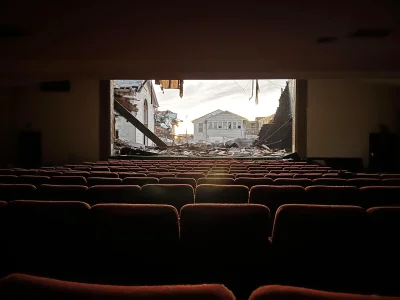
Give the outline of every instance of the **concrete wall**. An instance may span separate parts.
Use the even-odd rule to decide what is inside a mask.
[[[344,80],[308,80],[307,138],[307,157],[363,157],[364,165],[368,167],[369,133],[378,131],[380,123],[387,125],[392,132],[398,130],[396,116],[400,106],[398,87],[393,85],[372,83],[367,81],[343,79]]]
[[[244,137],[244,125],[243,123],[244,119],[237,116],[228,112],[223,112],[219,114],[211,117],[205,120],[205,121],[201,119],[196,121],[194,124],[194,141],[196,142],[200,140],[206,140],[210,142],[223,142],[231,139],[240,138]],[[241,128],[232,129],[228,129],[228,124],[226,129],[219,129],[218,126],[216,130],[214,127],[214,122],[240,122]],[[203,133],[199,133],[199,123],[203,122]],[[212,128],[209,128],[209,123],[211,122],[213,123]]]
[[[84,161],[95,161],[99,159],[99,81],[93,80],[71,80],[71,91],[67,93],[39,92],[39,84],[15,88],[13,89],[12,100],[12,118],[16,132],[25,129],[27,124],[31,123],[31,129],[41,131],[42,135],[42,162],[45,164],[52,163],[56,164],[71,163],[76,163]]]

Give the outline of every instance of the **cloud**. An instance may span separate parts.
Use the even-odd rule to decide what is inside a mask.
[[[179,90],[165,90],[162,92],[159,86],[155,85],[155,89],[158,101],[160,106],[158,110],[170,110],[178,114],[178,118],[184,121],[177,129],[177,133],[185,133],[187,128],[187,133],[193,133],[193,125],[191,121],[208,113],[218,109],[227,110],[242,116],[250,120],[254,120],[257,116],[266,116],[274,114],[279,103],[279,99],[281,92],[281,88],[285,88],[286,80],[259,80],[260,91],[259,98],[259,105],[255,105],[255,92],[250,102],[252,84],[252,80],[184,80],[184,86],[183,99],[179,98]]]

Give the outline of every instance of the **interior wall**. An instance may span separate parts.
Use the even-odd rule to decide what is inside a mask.
[[[40,92],[39,85],[35,85],[13,88],[12,117],[16,132],[27,128],[29,129],[41,131],[42,135],[42,164],[51,164],[78,163],[84,161],[95,161],[99,159],[99,121],[99,80],[71,80],[71,91],[66,93],[62,92]]]
[[[0,134],[1,138],[0,149],[0,166],[5,166],[9,163],[11,159],[12,147],[12,141],[13,125],[12,120],[10,115],[11,111],[11,106],[12,92],[11,88],[6,88],[2,87],[0,90]]]
[[[363,157],[364,166],[368,167],[369,141],[369,133],[379,131],[379,125],[384,124],[388,126],[389,130],[395,132],[399,130],[397,123],[397,113],[400,107],[399,87],[387,84],[381,84],[360,80],[341,79],[325,80],[317,80],[313,79],[308,81],[307,135],[307,157]]]

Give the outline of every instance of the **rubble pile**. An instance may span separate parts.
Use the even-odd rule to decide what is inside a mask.
[[[217,143],[203,142],[172,146],[171,146],[166,149],[161,149],[157,147],[146,147],[146,149],[132,149],[128,154],[121,150],[121,155],[158,155],[163,156],[186,157],[276,157],[278,158],[288,153],[284,150],[272,149],[264,145],[260,146],[252,146],[253,142],[251,139],[236,139],[222,143]]]

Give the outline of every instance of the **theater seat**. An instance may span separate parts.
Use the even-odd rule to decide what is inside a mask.
[[[305,187],[310,186],[314,183],[313,182],[311,179],[303,178],[279,178],[274,180],[274,184],[277,185],[295,185]]]
[[[128,172],[121,172],[119,173],[118,173],[120,178],[123,179],[127,177],[147,177],[147,175],[142,173]]]
[[[81,176],[55,176],[50,178],[50,184],[57,185],[87,185],[87,181],[85,177]]]
[[[305,189],[300,186],[277,186],[269,185],[267,186],[255,186],[250,189],[249,199],[249,203],[256,204],[261,204],[266,206],[270,209],[271,217],[271,224],[270,226],[271,230],[268,234],[272,234],[272,227],[277,209],[282,205],[287,204],[302,204],[306,203],[306,196]]]
[[[9,217],[7,221],[9,234],[9,247],[8,258],[10,261],[10,267],[13,272],[19,272],[66,279],[79,280],[85,272],[88,251],[87,240],[90,233],[88,229],[89,213],[90,208],[88,204],[80,202],[62,201],[32,201],[20,200],[9,202],[7,209],[7,213]]]
[[[234,185],[234,179],[230,178],[199,178],[197,181],[197,185],[209,184],[220,185]]]
[[[243,185],[248,187],[249,189],[254,186],[259,185],[271,185],[273,184],[273,180],[269,178],[240,178],[240,177],[235,179],[235,184],[238,185]]]
[[[92,233],[89,237],[91,243],[90,258],[88,262],[92,271],[92,282],[115,284],[127,284],[132,285],[149,284],[166,284],[176,282],[178,254],[179,232],[178,212],[174,207],[167,205],[107,204],[98,204],[91,208]]]
[[[324,177],[326,178],[317,178],[313,180],[314,184],[314,185],[333,186],[347,186],[349,185],[347,180],[346,179],[336,178],[330,178]]]
[[[307,204],[337,205],[352,205],[359,206],[361,205],[360,194],[358,188],[351,186],[332,186],[317,185],[313,186],[305,187]]]
[[[195,203],[225,203],[229,204],[240,203],[248,203],[249,190],[246,186],[234,185],[221,185],[205,184],[197,186],[195,198]]]
[[[196,180],[200,179],[201,178],[205,177],[205,176],[203,172],[183,172],[181,173],[177,173],[176,176],[178,178],[192,178]]]
[[[15,200],[32,200],[36,199],[37,195],[37,190],[35,186],[30,184],[0,184],[0,200],[8,201]]]
[[[50,180],[50,177],[45,176],[29,175],[22,175],[20,176],[19,177],[19,183],[24,184],[31,184],[37,187],[38,188],[43,184],[48,184]]]
[[[285,286],[272,285],[260,287],[253,292],[248,300],[399,300],[400,297],[390,297],[374,295],[353,294],[316,290],[299,287]]]
[[[42,200],[46,200],[79,201],[86,201],[86,195],[88,187],[81,185],[52,185],[41,185],[38,195],[39,193],[38,199]]]
[[[348,181],[348,185],[353,186],[360,187],[358,188],[365,186],[377,186],[381,185],[381,180],[376,178],[352,178],[347,180]]]
[[[188,184],[192,186],[195,191],[196,188],[196,180],[193,178],[186,178],[168,177],[164,177],[159,179],[159,184]]]
[[[367,186],[360,188],[361,200],[362,201],[361,206],[365,208],[369,208],[377,206],[400,206],[400,186]]]
[[[142,186],[148,184],[157,184],[159,183],[159,179],[154,177],[127,177],[122,180],[124,185],[135,185]]]
[[[142,197],[143,204],[166,204],[174,206],[178,211],[185,205],[194,203],[194,191],[192,185],[180,184],[149,184],[142,187],[141,197]]]
[[[103,185],[120,185],[122,184],[122,180],[119,178],[114,178],[96,177],[89,177],[88,179],[87,177],[87,182],[88,186]]]
[[[400,229],[400,206],[393,206],[391,207],[376,207],[368,209],[367,212],[370,222],[371,234],[374,238],[374,243],[371,244],[372,249],[371,258],[369,262],[371,269],[370,273],[373,279],[372,283],[374,287],[374,291],[379,294],[388,295],[400,295],[400,287],[398,283],[398,277],[392,275],[400,270],[400,259],[399,255],[400,251],[400,239],[399,235]]]
[[[263,205],[245,204],[195,204],[184,206],[181,210],[180,222],[181,226],[180,234],[182,257],[183,274],[187,274],[185,280],[196,282],[218,282],[227,285],[241,300],[244,295],[248,296],[253,289],[258,286],[258,281],[267,270],[266,263],[270,255],[269,251],[270,247],[268,236],[270,223],[269,218],[269,209]]]
[[[0,184],[14,184],[19,183],[19,177],[15,175],[0,175]]]
[[[90,173],[90,177],[94,177],[111,178],[119,178],[118,173],[114,173],[105,171],[93,171],[93,168],[92,171]]]
[[[117,286],[69,282],[20,274],[12,274],[0,280],[0,298],[4,300],[17,299],[67,300],[84,300],[89,299],[110,300],[114,299],[135,300],[185,300],[189,299],[198,300],[234,300],[235,298],[232,292],[222,285],[216,284],[187,285],[165,286]]]
[[[400,178],[386,178],[382,179],[382,182],[381,182],[383,186],[400,186]]]
[[[115,203],[138,204],[143,203],[141,193],[141,187],[137,185],[99,185],[90,187],[86,195],[85,202],[92,206],[96,204],[107,203]]]
[[[371,292],[369,266],[365,262],[370,259],[369,250],[372,237],[368,231],[367,215],[364,209],[354,206],[308,205],[288,204],[280,207],[276,214],[272,237],[272,242],[275,252],[275,281],[284,284],[319,289],[360,293]]]

